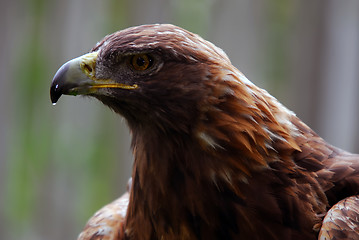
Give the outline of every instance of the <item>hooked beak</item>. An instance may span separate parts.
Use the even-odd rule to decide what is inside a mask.
[[[136,84],[132,85],[128,85],[116,82],[110,79],[97,79],[95,69],[96,71],[96,63],[98,52],[92,52],[71,60],[62,65],[56,73],[52,81],[50,92],[50,97],[54,106],[62,95],[82,95],[91,94],[97,92],[101,88],[112,88],[131,89],[135,89],[138,87]]]

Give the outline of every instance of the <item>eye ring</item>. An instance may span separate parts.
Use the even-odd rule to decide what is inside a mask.
[[[130,60],[130,63],[133,68],[138,71],[142,71],[146,70],[151,67],[153,63],[153,59],[150,55],[146,54],[135,54],[137,55],[133,55]]]

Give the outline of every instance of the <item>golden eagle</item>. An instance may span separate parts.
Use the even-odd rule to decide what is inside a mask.
[[[167,23],[133,27],[119,31],[105,37],[88,53],[65,63],[55,75],[50,90],[52,103],[56,103],[62,94],[71,95],[85,95],[94,97],[125,118],[131,131],[134,163],[129,193],[100,210],[88,223],[78,239],[134,239],[139,240],[170,239],[256,239],[260,240],[291,239],[359,239],[358,215],[359,167],[359,156],[346,152],[327,143],[266,91],[257,87],[232,65],[226,54],[219,48],[197,35]]]

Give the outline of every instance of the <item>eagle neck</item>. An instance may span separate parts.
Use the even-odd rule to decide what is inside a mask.
[[[224,205],[224,210],[207,211],[213,208],[214,201],[219,201],[218,196],[219,187],[224,191],[229,191],[227,186],[220,185],[224,182],[213,182],[214,172],[221,168],[220,164],[209,154],[202,150],[197,140],[190,135],[176,132],[171,136],[152,132],[145,135],[143,133],[133,132],[133,148],[135,160],[132,176],[133,180],[127,221],[127,231],[135,235],[134,239],[150,239],[151,234],[156,234],[155,239],[171,239],[172,234],[176,236],[186,235],[182,239],[197,239],[199,226],[208,223],[216,224],[219,218],[218,213],[234,212],[231,205]],[[226,215],[227,221],[235,221],[231,215]],[[237,202],[241,201],[240,197],[235,197]],[[218,233],[220,238],[225,237]]]

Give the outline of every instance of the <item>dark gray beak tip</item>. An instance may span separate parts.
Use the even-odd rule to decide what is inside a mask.
[[[51,103],[52,101],[53,105],[55,105],[61,96],[62,94],[62,92],[59,86],[59,84],[52,84],[51,88],[50,89],[50,93]]]
[[[66,74],[69,68],[69,64],[67,63],[64,64],[64,65],[60,67],[60,68],[56,73],[52,81],[52,83],[50,89],[50,96],[51,102],[55,105],[59,99],[62,95],[62,94],[66,94],[66,93],[69,88],[68,84],[66,82]]]

